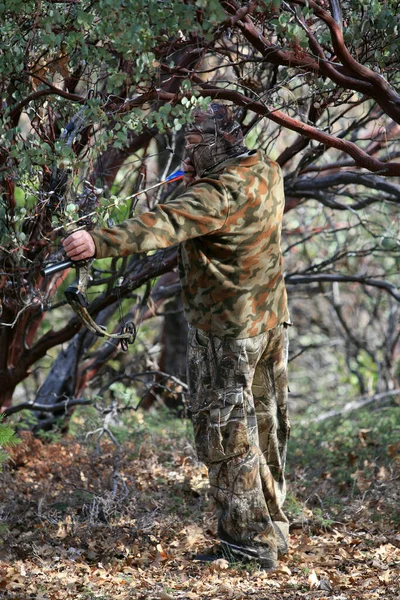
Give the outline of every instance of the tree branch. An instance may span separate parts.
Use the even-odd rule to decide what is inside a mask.
[[[365,94],[375,100],[394,121],[400,122],[400,97],[384,78],[370,69],[359,63],[352,57],[345,44],[341,27],[329,13],[312,0],[294,0],[286,4],[295,4],[312,8],[315,15],[327,25],[330,31],[334,51],[341,62],[333,63],[327,59],[323,50],[312,31],[303,23],[302,25],[308,36],[311,50],[316,56],[298,56],[293,52],[287,52],[268,41],[256,27],[249,15],[238,21],[237,26],[251,45],[261,53],[266,61],[270,63],[300,68],[309,72],[324,74],[339,86]],[[241,6],[234,0],[227,2],[221,2],[227,12],[233,15]],[[336,0],[334,12],[337,17],[340,5]]]
[[[5,409],[2,413],[5,417],[12,415],[23,410],[30,410],[40,412],[49,412],[53,413],[58,412],[64,410],[65,412],[71,407],[79,405],[88,405],[93,404],[93,400],[85,400],[81,398],[71,399],[65,399],[65,400],[52,405],[48,405],[36,404],[32,402],[24,402],[10,407]]]
[[[177,263],[177,249],[173,247],[168,249],[158,251],[154,255],[138,258],[131,269],[128,269],[123,285],[118,290],[114,289],[111,293],[103,293],[92,302],[89,308],[89,312],[93,316],[108,306],[129,294],[131,290],[139,287],[149,280],[173,269]],[[44,335],[32,348],[26,348],[8,378],[9,384],[18,383],[27,376],[29,367],[41,358],[53,347],[69,340],[78,332],[82,325],[78,317],[73,317],[63,328],[57,331],[51,330]]]
[[[13,123],[18,122],[23,108],[33,101],[43,96],[52,95],[56,95],[80,104],[86,103],[86,98],[81,96],[64,91],[38,75],[27,72],[24,72],[24,74],[39,80],[47,86],[47,89],[40,90],[31,94],[16,104],[10,114],[10,117]]]
[[[329,13],[323,9],[313,0],[292,0],[292,3],[303,6],[309,6],[313,11],[328,27],[330,31],[333,47],[338,58],[346,68],[348,68],[355,78],[372,86],[372,91],[369,95],[377,102],[394,121],[400,122],[400,96],[389,84],[382,76],[361,64],[352,57],[345,44],[341,27]],[[327,67],[326,62],[323,67],[321,63],[321,69]]]
[[[365,276],[332,274],[321,274],[305,275],[293,273],[293,274],[285,274],[285,283],[290,284],[319,283],[322,282],[356,282],[365,285],[379,288],[384,290],[399,302],[400,302],[400,292],[394,285],[387,281],[371,278]]]
[[[330,5],[333,19],[334,19],[340,28],[342,28],[342,10],[340,0],[330,0]]]
[[[393,197],[392,200],[400,204],[400,186],[390,182],[383,178],[375,175],[357,172],[342,171],[331,175],[320,177],[304,177],[296,179],[294,185],[290,187],[290,194],[295,195],[304,191],[311,190],[326,190],[329,188],[341,185],[348,185],[352,184],[364,186],[369,189],[373,189],[382,191]],[[378,201],[383,198],[377,198]]]
[[[335,148],[351,156],[355,161],[358,166],[363,167],[370,171],[388,175],[400,176],[400,163],[392,162],[384,162],[370,156],[352,142],[344,140],[323,132],[316,128],[301,122],[287,115],[281,111],[271,108],[259,101],[250,99],[239,92],[233,90],[216,88],[209,84],[202,84],[203,91],[200,91],[200,95],[217,99],[228,100],[232,102],[267,118],[287,128],[297,132],[306,137],[318,141],[327,146]],[[159,92],[160,98],[174,103],[183,96],[189,97],[192,93],[179,96],[164,92]]]
[[[321,422],[328,419],[343,415],[352,411],[357,410],[375,402],[381,403],[383,401],[388,397],[393,396],[399,396],[400,392],[400,389],[396,389],[384,392],[376,394],[370,397],[364,398],[351,402],[347,403],[342,409],[338,410],[333,410],[323,413],[312,419],[311,422]],[[308,424],[310,420],[301,422],[303,424]]]

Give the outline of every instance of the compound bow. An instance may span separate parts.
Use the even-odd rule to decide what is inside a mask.
[[[119,340],[123,350],[127,350],[128,345],[134,343],[137,333],[135,324],[131,321],[123,324],[120,333],[108,333],[105,327],[98,325],[91,316],[88,310],[89,302],[87,298],[87,289],[89,284],[92,259],[76,262],[68,259],[45,267],[41,271],[41,276],[49,276],[68,268],[75,267],[77,271],[76,281],[68,287],[65,293],[65,297],[80,320],[89,330],[99,336]],[[67,146],[71,146],[77,135],[86,127],[85,120],[85,113],[86,107],[83,107],[71,120],[62,132],[60,138]],[[64,202],[64,196],[67,185],[67,175],[64,169],[56,167],[53,170],[53,192],[54,196],[51,203],[57,202],[57,207]],[[164,184],[173,182],[183,178],[185,172],[177,170],[165,179],[143,190],[137,192],[126,198],[128,200],[154,189]],[[93,208],[98,200],[93,186],[85,190],[84,205],[89,199],[89,204]],[[95,215],[95,211],[90,212],[77,220],[84,221],[83,226],[88,226],[90,217]],[[68,230],[68,234],[73,232]]]

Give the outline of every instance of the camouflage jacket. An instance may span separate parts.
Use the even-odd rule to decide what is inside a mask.
[[[251,151],[243,155],[226,160],[192,184],[176,199],[156,206],[151,212],[146,212],[127,220],[118,226],[91,231],[96,247],[96,258],[123,256],[167,247],[179,243],[179,269],[186,317],[190,324],[221,337],[239,338],[252,337],[289,319],[280,245],[281,223],[284,205],[283,180],[280,168],[275,162],[264,158],[260,151]]]

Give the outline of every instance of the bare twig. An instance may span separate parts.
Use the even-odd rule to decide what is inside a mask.
[[[93,404],[93,400],[85,400],[81,398],[71,399],[67,398],[67,399],[52,405],[35,404],[34,402],[24,402],[14,406],[5,409],[1,414],[5,416],[9,416],[15,413],[19,412],[23,410],[30,410],[34,411],[43,412],[53,413],[64,410],[65,412],[71,407],[79,405],[88,405]]]
[[[390,282],[364,276],[357,276],[334,274],[314,274],[306,275],[293,273],[286,275],[285,279],[287,284],[298,284],[324,282],[356,282],[362,284],[383,289],[400,302],[400,291]]]
[[[302,421],[302,424],[307,424],[311,421],[312,422],[319,422],[349,413],[364,407],[375,402],[380,404],[381,403],[391,396],[400,396],[400,388],[380,393],[374,395],[370,397],[364,397],[358,400],[347,403],[342,409],[338,410],[333,410],[323,413],[312,419]]]

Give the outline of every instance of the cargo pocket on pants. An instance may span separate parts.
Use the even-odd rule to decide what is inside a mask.
[[[249,446],[249,438],[247,424],[247,416],[244,401],[243,387],[236,387],[225,389],[212,391],[213,398],[206,408],[208,419],[208,457],[211,462],[217,462],[240,456],[248,452]]]

